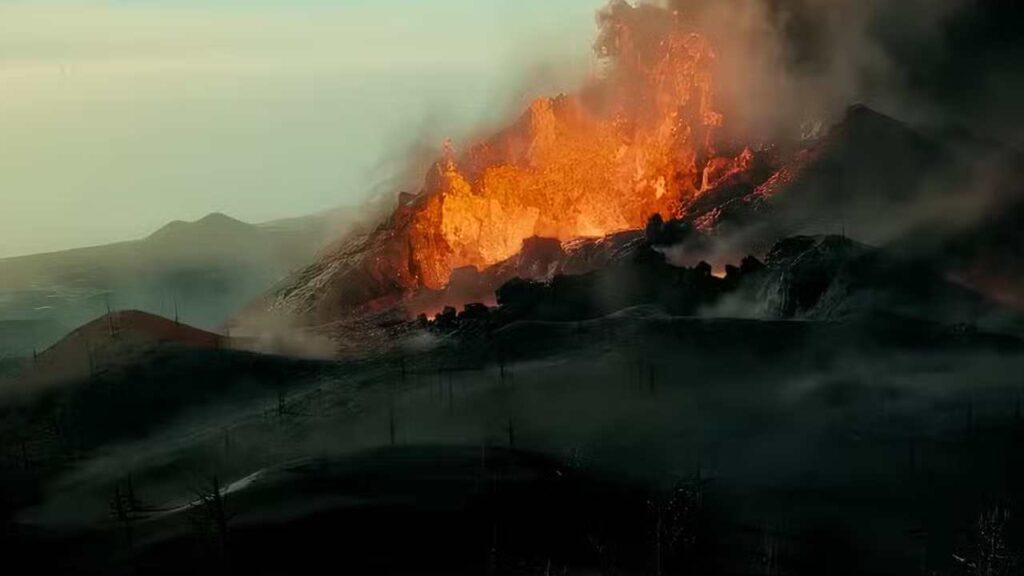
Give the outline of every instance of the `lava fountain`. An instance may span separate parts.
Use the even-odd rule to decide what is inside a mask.
[[[656,213],[668,218],[679,215],[715,175],[729,172],[740,159],[715,158],[714,131],[724,120],[715,108],[713,78],[715,53],[704,36],[682,24],[678,14],[661,14],[670,17],[657,35],[637,29],[643,10],[662,10],[615,1],[597,15],[601,33],[595,46],[603,71],[576,94],[537,99],[514,125],[456,155],[450,145],[427,177],[423,189],[410,204],[413,212],[408,231],[409,271],[415,284],[430,289],[444,288],[452,270],[470,265],[482,270],[519,252],[524,239],[536,236],[563,240],[602,236],[622,230],[642,228],[649,217]]]
[[[441,290],[449,286],[454,270],[472,268],[480,271],[513,258],[531,237],[564,242],[642,228],[655,213],[665,220],[683,215],[702,194],[749,168],[753,157],[747,149],[734,158],[716,152],[716,131],[724,122],[715,105],[715,53],[709,41],[681,15],[649,4],[632,5],[623,0],[614,0],[598,14],[599,33],[595,48],[601,70],[575,93],[536,100],[516,122],[458,153],[448,144],[441,158],[432,165],[418,194],[402,194],[397,209],[377,229],[337,248],[278,294],[276,306],[309,312],[318,321],[331,321],[350,309],[386,309],[419,292]]]

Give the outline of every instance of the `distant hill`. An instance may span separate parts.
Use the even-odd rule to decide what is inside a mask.
[[[194,222],[173,221],[142,240],[0,260],[0,354],[30,356],[33,350],[42,350],[69,331],[113,309],[135,309],[170,317],[207,329],[221,327],[228,317],[293,271],[312,262],[319,250],[346,229],[350,215],[339,210],[300,218],[251,225],[217,212]]]
[[[221,213],[212,213],[194,222],[174,221],[164,226],[149,236],[146,240],[157,245],[167,248],[177,243],[182,246],[194,246],[198,244],[212,242],[214,247],[248,240],[253,240],[262,233],[258,226],[246,223]]]

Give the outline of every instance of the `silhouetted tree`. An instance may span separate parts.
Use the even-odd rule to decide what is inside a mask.
[[[964,571],[972,576],[1011,576],[1019,565],[1019,552],[1011,548],[1007,541],[1007,528],[1011,518],[1010,510],[1003,506],[996,506],[982,513],[976,521],[968,551],[963,555],[954,555],[954,558]]]
[[[395,403],[395,395],[393,383],[389,388],[388,400],[389,440],[391,446],[395,446],[396,442],[396,426]]]
[[[133,526],[136,521],[142,518],[140,513],[141,507],[135,495],[133,483],[129,478],[124,486],[120,483],[116,484],[110,503],[111,514],[115,521],[121,525],[128,550],[134,550],[134,533]]]
[[[661,576],[664,572],[666,563],[681,555],[691,553],[696,548],[703,500],[704,481],[699,470],[697,475],[689,481],[678,483],[666,493],[656,494],[649,499],[648,505],[653,516],[653,545],[654,575]]]
[[[224,562],[228,563],[229,525],[234,515],[228,509],[225,491],[217,475],[213,475],[205,484],[192,490],[193,494],[193,500],[189,505],[189,511],[193,524],[201,536],[205,539],[212,539]]]
[[[287,407],[287,392],[283,384],[279,383],[277,391],[277,414],[279,421],[283,421]]]

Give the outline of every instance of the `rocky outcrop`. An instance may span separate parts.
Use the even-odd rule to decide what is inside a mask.
[[[948,280],[935,270],[841,236],[798,236],[782,239],[770,250],[764,263],[750,255],[737,266],[727,266],[725,276],[713,276],[711,266],[702,262],[690,268],[667,264],[664,255],[645,242],[628,256],[587,274],[558,275],[545,282],[515,277],[497,289],[495,308],[475,304],[458,313],[455,307],[448,307],[432,322],[423,317],[423,324],[445,333],[476,334],[520,320],[577,321],[607,316],[628,309],[656,310],[669,316],[731,317],[739,316],[773,320],[850,321],[898,318],[952,327],[977,326],[1000,309],[985,298]]]
[[[982,296],[947,279],[941,271],[919,261],[905,259],[887,251],[861,244],[844,236],[793,236],[778,242],[767,256],[764,269],[743,283],[737,297],[743,300],[762,317],[825,320],[841,320],[876,315],[893,315],[951,325],[978,323],[994,310],[994,305]]]

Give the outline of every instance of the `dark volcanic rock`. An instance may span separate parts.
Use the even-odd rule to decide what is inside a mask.
[[[602,269],[581,275],[560,275],[545,283],[517,278],[510,281],[497,290],[497,302],[508,317],[556,320],[572,320],[602,316],[630,307],[645,305],[655,305],[673,314],[686,315],[695,313],[699,308],[717,300],[727,289],[727,281],[712,276],[710,264],[702,263],[692,268],[677,267],[667,263],[663,254],[646,245],[635,250],[630,257],[616,262]]]
[[[944,324],[974,323],[993,309],[992,304],[977,294],[949,281],[938,271],[917,261],[901,259],[883,250],[867,246],[841,236],[798,236],[780,241],[768,254],[765,269],[748,276],[756,280],[744,283],[740,293],[763,317],[838,320],[861,316],[884,314],[923,319]]]
[[[889,253],[839,236],[796,236],[780,240],[769,252],[764,263],[749,255],[739,266],[727,266],[724,278],[713,276],[711,266],[704,262],[689,268],[669,265],[661,253],[648,246],[637,249],[630,257],[601,269],[582,275],[559,275],[546,282],[514,277],[497,290],[498,310],[485,314],[483,308],[469,309],[456,317],[453,308],[438,318],[434,326],[448,332],[472,320],[486,319],[492,327],[520,319],[570,321],[601,317],[632,307],[652,307],[674,316],[742,316],[766,319],[846,320],[895,317],[951,326],[973,326],[998,310],[996,306],[985,298],[944,278],[942,274],[916,261],[906,261]]]

